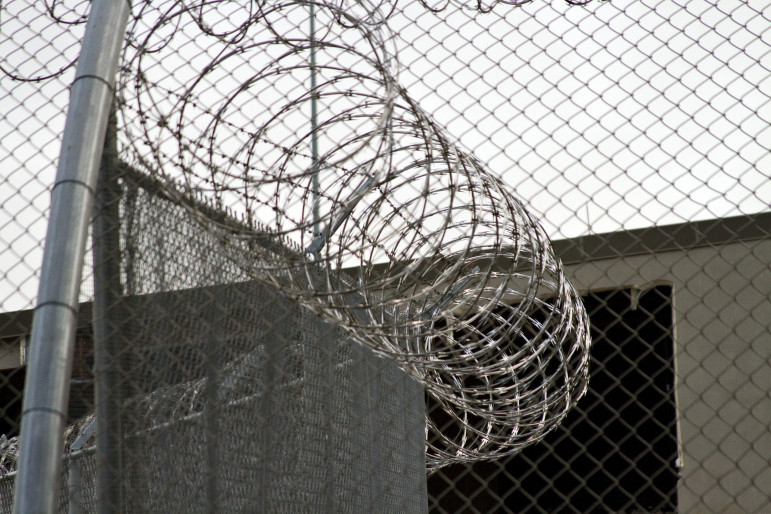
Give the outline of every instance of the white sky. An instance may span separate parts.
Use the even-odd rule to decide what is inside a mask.
[[[451,136],[505,180],[539,218],[554,239],[581,235],[764,211],[771,206],[771,8],[766,0],[720,3],[661,0],[594,1],[588,7],[572,7],[559,0],[535,0],[521,9],[499,4],[492,13],[478,14],[451,6],[440,14],[431,14],[417,2],[402,0],[388,26],[396,35],[401,83]],[[42,82],[20,83],[0,76],[0,312],[33,307],[49,198],[73,68],[59,77]],[[76,58],[83,25],[55,26],[32,0],[5,0],[0,11],[0,65],[28,76],[54,71]],[[84,3],[73,3],[76,12],[63,14],[71,20],[81,15]]]

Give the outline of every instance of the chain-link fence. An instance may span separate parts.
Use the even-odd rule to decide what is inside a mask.
[[[135,2],[128,18],[85,261],[69,382],[61,385],[68,396],[58,509],[64,511],[453,512],[768,512],[771,507],[771,13],[762,1],[728,3],[603,1],[581,2],[284,1],[204,2]],[[30,386],[29,347],[49,210],[69,98],[91,2],[9,0],[0,6],[0,366],[0,510],[10,511],[17,480],[23,391]]]

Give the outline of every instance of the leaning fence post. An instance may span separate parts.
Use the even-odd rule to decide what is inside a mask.
[[[13,509],[17,512],[55,512],[60,488],[63,446],[63,430],[66,417],[82,269],[93,199],[109,110],[114,94],[114,82],[130,6],[126,0],[94,0],[88,20],[80,56],[70,94],[70,104],[65,125],[56,178],[52,193],[50,214],[30,344],[30,353],[22,413],[20,458]]]

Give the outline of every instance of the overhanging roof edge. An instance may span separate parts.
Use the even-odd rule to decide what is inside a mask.
[[[570,239],[553,240],[554,251],[564,264],[575,264],[588,261],[683,250],[771,238],[771,211],[761,213],[659,226],[623,231],[588,235]]]

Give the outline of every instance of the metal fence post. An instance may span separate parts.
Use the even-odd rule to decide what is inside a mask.
[[[119,234],[119,208],[120,192],[117,169],[117,121],[113,110],[110,116],[102,158],[95,202],[93,231],[94,279],[94,313],[95,403],[97,432],[96,455],[97,512],[124,512],[122,441],[123,427],[120,408],[124,397],[120,376],[123,335],[121,327],[123,319],[119,309],[122,292],[120,275],[121,269],[121,260]]]
[[[30,345],[30,353],[23,405],[19,470],[15,491],[14,508],[16,512],[54,512],[60,487],[63,443],[63,429],[66,416],[82,268],[95,187],[119,55],[129,12],[129,4],[124,0],[95,0],[89,17],[71,94],[55,184],[52,193],[51,208]]]

